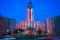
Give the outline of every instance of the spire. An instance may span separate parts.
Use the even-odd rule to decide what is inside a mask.
[[[28,4],[28,8],[32,8],[32,3],[30,1]]]

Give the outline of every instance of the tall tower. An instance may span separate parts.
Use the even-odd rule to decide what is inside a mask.
[[[33,21],[32,23],[33,19],[33,14],[32,3],[30,2],[29,1],[27,11],[27,15],[28,27],[32,27],[33,25],[32,26]]]
[[[28,3],[27,14],[27,20],[29,21],[33,21],[33,12],[32,3],[30,2]]]

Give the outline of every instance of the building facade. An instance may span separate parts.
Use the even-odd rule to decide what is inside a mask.
[[[60,15],[55,17],[54,18],[54,32],[55,36],[59,37],[60,35]]]
[[[8,23],[7,25],[8,21],[7,19],[4,18],[6,17],[0,16],[0,35],[8,33],[7,32]]]
[[[46,28],[45,26],[47,34],[50,34],[48,35],[53,34],[53,31],[54,23],[52,18],[46,18],[45,23]]]
[[[14,30],[16,25],[16,20],[11,18],[6,18],[8,21],[7,25],[8,24],[7,30],[9,30],[12,34]]]

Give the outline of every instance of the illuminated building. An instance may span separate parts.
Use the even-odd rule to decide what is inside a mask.
[[[41,25],[40,21],[36,21],[36,26],[37,30],[40,29],[41,29]]]
[[[15,30],[20,28],[18,23],[17,25],[16,23],[15,28]]]
[[[27,17],[28,27],[34,27],[32,26],[33,24],[33,12],[32,3],[30,1],[28,4],[27,13]]]
[[[23,28],[27,29],[30,28],[34,28],[34,23],[33,12],[32,3],[30,2],[28,3],[27,14],[27,20],[25,21],[21,21],[21,24],[20,22],[21,29],[25,29]]]
[[[31,28],[36,29],[34,28],[38,29],[39,23],[39,21],[34,21],[33,9],[33,6],[31,2],[28,3],[27,14],[27,20],[25,22],[25,27],[27,28]]]
[[[8,28],[7,23],[7,19],[4,18],[6,17],[0,16],[0,35],[8,33],[7,32],[7,26]]]
[[[53,34],[53,20],[51,18],[47,18],[45,22],[47,34]]]
[[[25,21],[21,21],[19,24],[19,27],[18,28],[25,30],[25,32],[26,34],[27,31],[26,30],[29,29],[34,29],[32,30],[36,31],[40,29],[42,30],[46,28],[42,28],[45,26],[43,25],[42,24],[40,21],[35,21],[34,19],[33,10],[33,6],[31,2],[29,2],[28,4],[27,11],[26,15],[27,14],[26,16],[26,20]],[[29,30],[29,32],[30,32],[30,31]],[[34,32],[33,31],[33,33],[34,33]]]
[[[21,24],[20,26],[22,30],[26,30],[25,23],[25,21],[21,21],[20,25]]]
[[[43,22],[41,25],[42,34],[43,33],[46,31],[45,26],[45,24]]]

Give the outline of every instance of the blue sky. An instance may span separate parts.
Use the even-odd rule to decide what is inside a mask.
[[[44,22],[46,18],[50,18],[55,16],[60,15],[60,0],[4,0],[0,0],[0,15],[2,15],[9,18],[13,18],[16,19],[17,23],[18,23],[22,20],[26,20],[26,12],[28,4],[29,1],[31,1],[33,5],[34,16],[34,20],[38,20],[42,22]]]

